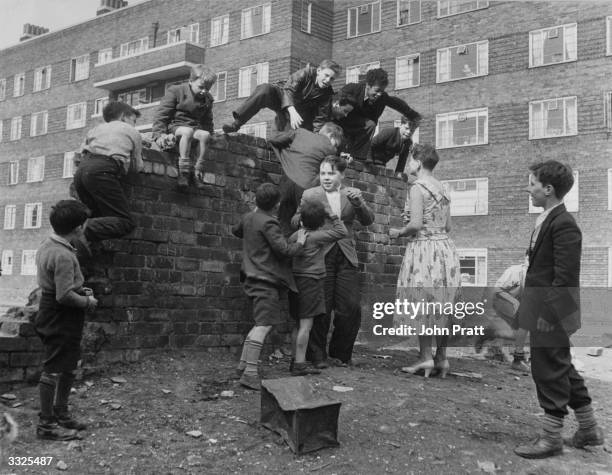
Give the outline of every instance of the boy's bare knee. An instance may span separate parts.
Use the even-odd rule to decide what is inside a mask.
[[[175,135],[189,139],[193,138],[194,134],[194,129],[193,129],[189,127],[178,127],[175,132]]]
[[[203,143],[207,143],[210,139],[211,135],[208,131],[200,130],[196,130],[193,137]]]

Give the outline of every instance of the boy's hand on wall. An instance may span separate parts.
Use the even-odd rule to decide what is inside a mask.
[[[303,122],[303,120],[301,116],[297,111],[294,106],[288,106],[287,110],[289,114],[290,122],[292,129],[296,129],[300,127]]]

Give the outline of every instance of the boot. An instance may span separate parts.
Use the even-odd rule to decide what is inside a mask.
[[[71,429],[82,430],[86,429],[86,424],[78,421],[71,416],[68,409],[68,401],[75,378],[72,373],[61,373],[58,377],[55,394],[55,403],[53,408],[53,412],[56,420],[59,425],[65,428]]]
[[[554,416],[550,414],[545,414],[543,420],[543,432],[534,443],[516,447],[514,452],[521,457],[531,459],[538,459],[545,458],[561,454],[563,451],[563,440],[561,436],[561,432],[563,427],[563,418]]]
[[[603,430],[597,426],[593,428],[588,430],[578,429],[571,438],[563,440],[568,445],[573,447],[582,449],[588,446],[596,446],[604,444],[604,437]]]
[[[234,132],[238,132],[241,126],[235,119],[231,124],[224,124],[222,125],[222,129],[225,134],[233,133]]]
[[[79,439],[78,432],[73,429],[68,429],[61,427],[55,419],[47,419],[40,416],[36,431],[37,435],[37,438],[45,440],[64,441]]]
[[[313,367],[307,362],[299,363],[294,362],[291,367],[290,371],[292,376],[303,376],[315,374],[321,374],[320,370]]]

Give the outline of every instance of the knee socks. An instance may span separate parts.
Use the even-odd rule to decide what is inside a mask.
[[[259,357],[264,343],[258,341],[247,339],[244,344],[244,350],[243,350],[245,361],[245,374],[254,375],[258,375],[258,370],[257,372]]]
[[[39,383],[40,411],[39,416],[41,420],[48,421],[54,421],[54,410],[53,412],[54,401],[57,383],[57,377],[55,374],[43,372],[40,378]]]
[[[543,426],[544,438],[546,441],[555,442],[561,440],[561,434],[563,427],[563,418],[559,417],[546,413],[543,418]]]
[[[575,415],[579,425],[579,430],[583,431],[587,431],[592,429],[596,427],[597,423],[595,419],[593,410],[591,404],[575,409]]]

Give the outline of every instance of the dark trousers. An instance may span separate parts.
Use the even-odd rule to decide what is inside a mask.
[[[343,129],[346,141],[346,151],[352,155],[356,159],[366,160],[370,155],[371,141],[376,129],[377,124],[373,121],[366,119],[364,119],[357,122],[352,122],[349,124],[341,124]]]
[[[545,412],[556,417],[563,417],[568,413],[567,406],[576,409],[590,404],[591,400],[583,379],[574,367],[571,361],[569,337],[563,329],[557,327],[554,331],[545,333],[536,331],[530,332],[531,360],[531,370],[536,389],[539,402]]]
[[[253,92],[233,113],[234,119],[241,125],[246,123],[261,110],[267,108],[275,111],[277,115],[275,124],[278,131],[286,130],[290,125],[288,119],[288,114],[281,110],[282,91],[281,88],[275,85],[265,83],[257,86]]]
[[[337,243],[326,255],[326,275],[324,283],[325,288],[326,314],[314,320],[310,335],[306,357],[310,361],[316,362],[325,360],[327,356],[326,346],[331,319],[331,312],[334,311],[334,328],[329,347],[329,356],[340,360],[345,363],[349,362],[352,356],[353,347],[361,324],[361,316],[359,278],[358,268],[352,265],[344,255]]]
[[[291,235],[293,231],[291,224],[291,219],[295,214],[300,203],[304,189],[293,181],[283,173],[279,184],[280,192],[280,200],[278,213],[278,217],[283,234],[287,237]]]
[[[90,154],[80,162],[74,177],[75,188],[80,200],[92,211],[92,217],[86,222],[85,233],[86,239],[91,242],[121,237],[131,232],[136,225],[129,211],[128,201],[125,195],[119,179],[120,175],[120,165],[113,158]]]

